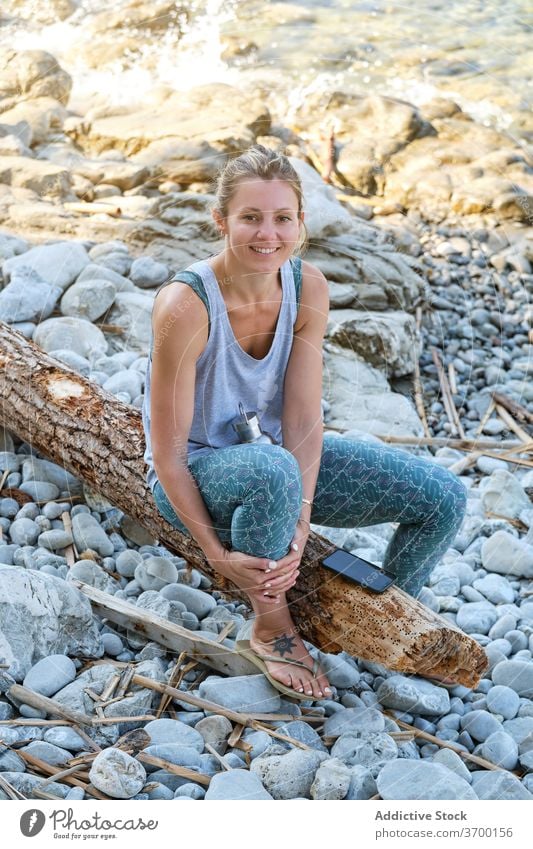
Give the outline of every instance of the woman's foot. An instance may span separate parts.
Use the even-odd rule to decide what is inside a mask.
[[[289,615],[284,624],[275,628],[266,628],[255,621],[250,641],[250,646],[260,657],[271,656],[278,656],[286,660],[295,660],[305,663],[307,669],[297,665],[292,665],[285,662],[265,661],[269,674],[276,680],[300,693],[305,693],[311,699],[327,698],[332,695],[326,676],[320,671],[316,678],[312,674],[313,660],[298,633]]]

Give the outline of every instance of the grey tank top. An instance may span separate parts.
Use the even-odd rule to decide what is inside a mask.
[[[245,410],[257,412],[262,429],[270,433],[276,444],[282,445],[281,423],[284,379],[293,341],[293,330],[299,306],[301,285],[301,258],[290,258],[281,267],[282,301],[274,336],[269,352],[263,359],[257,360],[243,350],[233,332],[226,307],[215,275],[208,262],[204,260],[192,264],[163,283],[156,294],[166,285],[177,280],[191,286],[202,299],[207,308],[209,320],[208,341],[196,364],[194,411],[187,446],[188,460],[219,448],[240,444],[232,424],[240,415],[238,406],[241,401]],[[158,477],[154,468],[150,432],[150,387],[153,340],[152,335],[146,373],[142,417],[146,443],[144,459],[148,467],[146,481],[153,492]]]

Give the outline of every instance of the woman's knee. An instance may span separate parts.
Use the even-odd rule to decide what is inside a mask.
[[[295,456],[281,445],[262,445],[261,448],[264,452],[266,462],[261,469],[267,477],[289,481],[301,481],[301,474],[299,465]]]
[[[466,512],[467,502],[467,489],[458,477],[454,474],[445,469],[441,469],[442,495],[440,502],[441,509],[458,528],[462,523]]]

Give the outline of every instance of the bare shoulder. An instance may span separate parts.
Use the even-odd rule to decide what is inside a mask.
[[[178,281],[174,281],[161,289],[154,302],[152,317],[152,325],[155,350],[175,352],[177,348],[188,348],[189,354],[198,357],[206,346],[208,335],[208,315],[206,307],[202,300],[188,284]]]
[[[329,289],[327,281],[323,273],[314,265],[306,261],[302,261],[302,282],[300,300],[300,306],[294,332],[299,332],[309,321],[326,324],[329,312]]]

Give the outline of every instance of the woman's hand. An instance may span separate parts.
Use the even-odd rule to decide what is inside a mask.
[[[237,586],[251,597],[269,603],[274,603],[278,600],[271,595],[272,584],[276,581],[278,585],[285,587],[294,583],[298,560],[295,562],[294,554],[289,554],[277,561],[271,561],[267,558],[257,557],[235,550],[224,550],[219,556],[207,558],[210,565],[220,574],[228,578]]]
[[[267,590],[268,594],[266,597],[273,596],[277,601],[281,592],[286,592],[294,585],[299,574],[299,566],[306,545],[310,530],[309,524],[299,520],[289,547],[289,552],[283,559],[278,561],[278,567],[285,569],[285,564],[290,565],[290,571],[287,573],[277,573],[274,578],[267,580],[270,585]]]
[[[278,602],[280,593],[285,592],[294,585],[299,574],[298,569],[309,532],[302,525],[298,524],[290,546],[288,554],[276,561],[271,561],[267,558],[256,557],[239,551],[222,549],[218,555],[207,558],[213,569],[229,579],[238,587],[261,602],[274,604]]]

